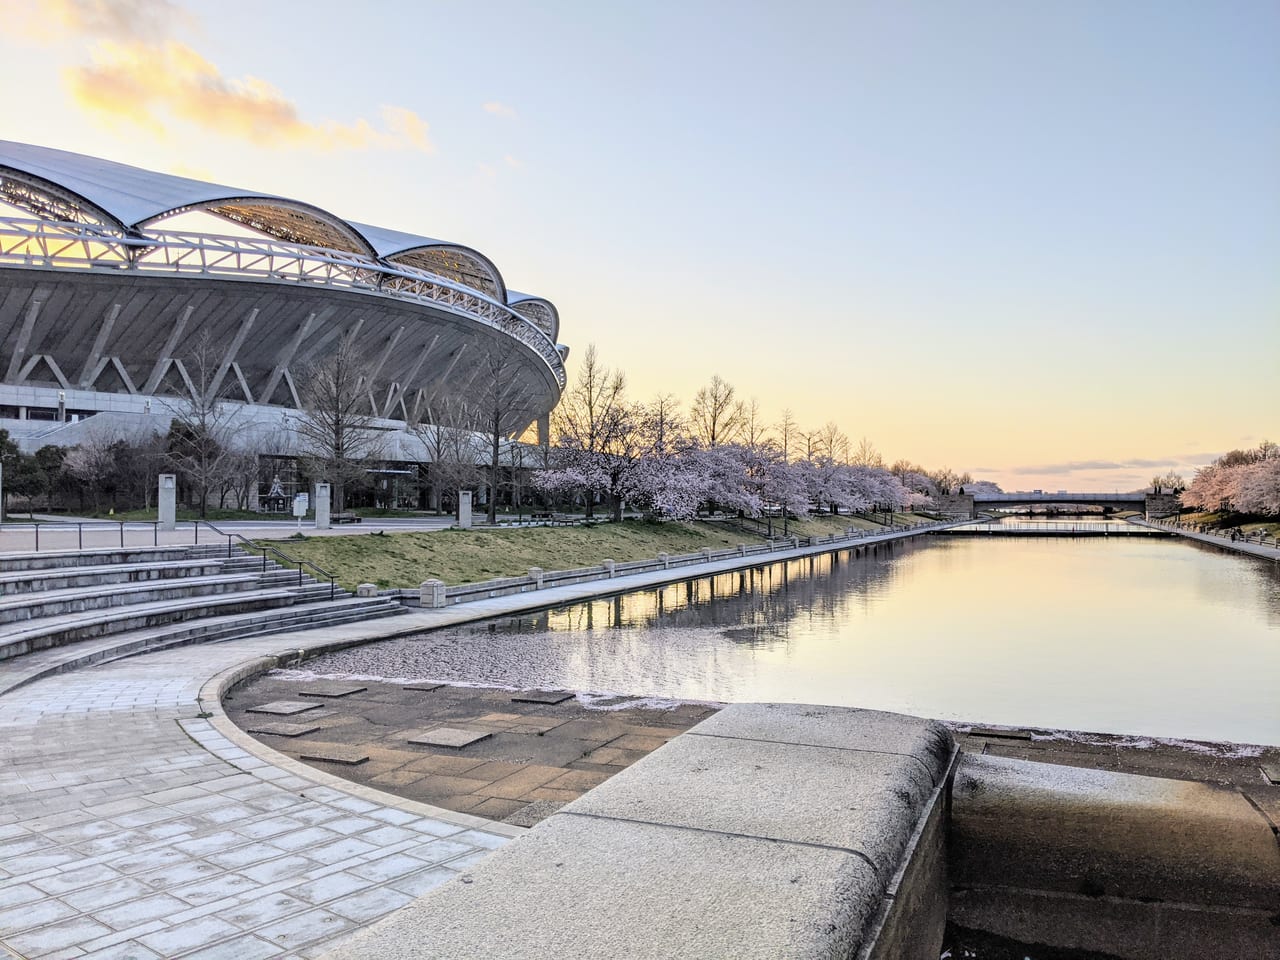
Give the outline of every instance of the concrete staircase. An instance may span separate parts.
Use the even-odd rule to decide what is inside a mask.
[[[404,613],[398,602],[386,597],[360,598],[276,562],[219,545],[204,545],[0,555],[0,691],[73,667],[176,646],[333,625]]]

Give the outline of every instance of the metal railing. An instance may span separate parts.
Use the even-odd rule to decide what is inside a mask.
[[[388,264],[354,253],[266,239],[151,230],[144,236],[128,236],[89,224],[8,217],[0,218],[0,263],[34,267],[54,267],[119,272],[220,275],[329,286],[429,305],[472,319],[512,337],[536,353],[551,370],[561,388],[567,384],[563,360],[548,333],[510,307],[462,284],[414,267]]]
[[[794,536],[751,545],[742,544],[737,547],[718,550],[707,549],[697,553],[661,556],[649,559],[554,571],[546,571],[536,576],[531,575],[499,578],[468,584],[445,586],[444,591],[445,605],[601,579],[610,579],[627,575],[694,566],[734,558],[761,557],[802,547],[831,546],[833,550],[858,545],[860,541],[893,539],[907,533],[926,533],[953,525],[954,521],[938,521],[925,524],[911,525],[898,524],[878,530],[849,528],[843,533],[805,537]],[[407,596],[417,595],[417,590],[387,591]]]
[[[1152,525],[1157,525],[1175,533],[1184,532],[1223,540],[1228,542],[1250,544],[1280,549],[1280,537],[1267,535],[1265,531],[1247,531],[1240,527],[1230,528],[1213,528],[1206,525],[1160,519],[1154,519],[1146,522]]]
[[[305,582],[304,566],[312,570],[323,580],[328,579],[330,587],[330,601],[336,598],[336,577],[309,560],[292,557],[275,547],[258,543],[235,532],[225,532],[208,520],[198,520],[194,522],[195,534],[195,542],[199,544],[199,530],[201,525],[207,527],[219,535],[225,537],[227,542],[227,557],[231,558],[234,554],[233,538],[250,551],[262,550],[262,573],[268,572],[268,553],[289,565],[296,565],[298,572],[298,586],[302,587]]]

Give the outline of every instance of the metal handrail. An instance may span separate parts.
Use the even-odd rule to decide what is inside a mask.
[[[474,319],[509,336],[535,352],[550,369],[562,389],[566,383],[564,362],[551,336],[527,318],[492,297],[450,279],[404,264],[393,265],[354,253],[267,239],[151,230],[144,236],[133,237],[89,224],[6,217],[0,218],[0,262],[23,266],[247,276],[269,280],[313,283],[426,304]]]
[[[336,577],[309,560],[292,557],[273,546],[258,543],[235,532],[228,533],[206,519],[198,519],[193,522],[195,533],[195,543],[199,542],[198,536],[200,524],[206,526],[219,535],[227,538],[228,559],[233,555],[233,536],[252,551],[261,550],[263,559],[263,573],[267,573],[268,551],[288,564],[297,566],[299,577],[299,587],[303,586],[304,582],[303,566],[307,567],[319,574],[321,579],[328,579],[330,586],[330,601],[336,598]]]

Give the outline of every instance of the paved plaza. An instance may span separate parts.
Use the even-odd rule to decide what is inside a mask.
[[[387,797],[322,785],[325,776],[267,762],[240,747],[218,731],[196,701],[207,678],[251,658],[325,640],[325,630],[167,651],[41,679],[0,695],[0,936],[17,957],[238,960],[316,956],[356,927],[380,917],[466,869],[517,833],[516,829]],[[344,636],[377,626],[337,628]]]

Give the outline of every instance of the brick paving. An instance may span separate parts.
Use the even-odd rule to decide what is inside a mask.
[[[222,734],[196,701],[207,678],[252,658],[321,639],[322,630],[301,634],[184,648],[48,677],[0,695],[0,944],[20,958],[236,958],[316,957],[347,933],[398,908],[476,863],[518,831],[459,815],[425,816],[421,805],[380,802],[261,759]]]

